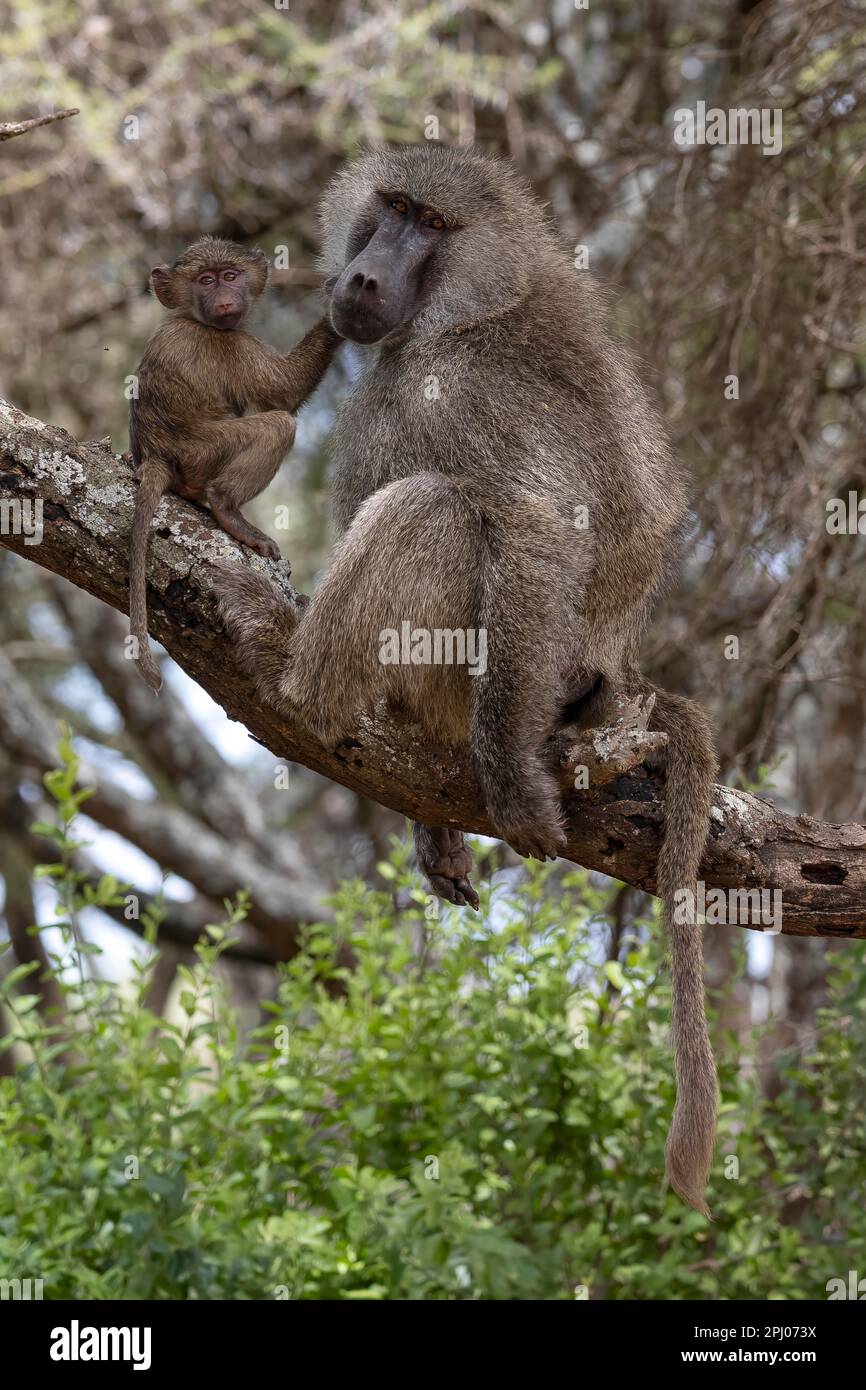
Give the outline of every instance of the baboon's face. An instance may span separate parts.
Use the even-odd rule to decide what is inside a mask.
[[[349,240],[349,262],[333,284],[330,311],[333,328],[343,337],[361,344],[375,344],[409,323],[422,305],[437,255],[450,232],[444,217],[435,208],[414,202],[405,192],[381,190],[352,229]]]
[[[151,273],[154,292],[162,305],[209,327],[228,332],[241,327],[254,303],[266,288],[269,268],[266,256],[258,248],[246,248],[226,240],[205,236],[191,246],[170,266],[156,266]]]
[[[249,279],[246,271],[234,265],[209,267],[204,269],[191,284],[193,313],[198,322],[226,332],[239,327],[248,314],[252,297]]]

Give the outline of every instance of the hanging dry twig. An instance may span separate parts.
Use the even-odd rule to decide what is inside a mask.
[[[16,123],[0,123],[0,142],[28,132],[36,128],[62,120],[81,113],[79,108],[71,108]]]

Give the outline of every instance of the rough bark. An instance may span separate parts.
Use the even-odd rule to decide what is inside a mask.
[[[152,541],[150,580],[151,630],[181,667],[260,742],[281,758],[300,763],[413,819],[486,833],[492,832],[467,752],[423,745],[414,727],[391,716],[357,717],[353,735],[335,748],[324,748],[289,708],[279,713],[258,701],[251,683],[234,664],[231,646],[216,617],[210,581],[211,561],[227,558],[265,571],[290,591],[288,565],[252,558],[216,527],[206,510],[169,496],[161,504]],[[62,430],[28,416],[0,400],[0,544],[66,578],[123,612],[127,603],[127,547],[135,485],[129,464],[104,445],[80,444]],[[788,934],[866,937],[866,826],[825,823],[784,813],[764,799],[718,785],[701,875],[708,887],[781,889],[783,896],[783,930]],[[590,773],[591,789],[575,793],[571,767],[561,768],[569,836],[564,857],[651,892],[663,825],[663,772],[632,764],[632,757],[623,757],[624,773],[600,786]],[[26,500],[42,502],[44,533],[39,544],[28,544],[11,506]]]

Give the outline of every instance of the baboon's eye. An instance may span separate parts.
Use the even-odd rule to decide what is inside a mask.
[[[430,219],[429,220],[427,225],[433,229],[438,230],[436,231],[444,230],[445,226],[445,222],[442,218],[437,216]]]
[[[389,201],[389,207],[402,215],[406,214],[408,210],[407,202],[403,199],[397,198]]]
[[[231,271],[225,271],[222,278],[226,281],[233,281],[237,279],[237,272]]]
[[[215,281],[215,277],[210,273],[203,273],[198,278],[198,283],[205,286],[212,285]]]

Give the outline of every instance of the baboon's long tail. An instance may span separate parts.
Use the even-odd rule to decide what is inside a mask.
[[[140,674],[155,693],[159,692],[162,682],[161,673],[150,649],[147,624],[146,587],[146,565],[150,527],[160,499],[170,483],[170,472],[161,463],[146,459],[141,468],[139,486],[135,504],[130,543],[129,592],[130,618],[130,635],[137,639],[137,666]]]
[[[651,724],[668,735],[664,839],[657,870],[657,889],[663,903],[663,916],[670,943],[672,978],[672,1030],[677,1090],[676,1104],[666,1146],[666,1175],[673,1188],[688,1205],[709,1216],[704,1194],[713,1157],[717,1111],[716,1069],[706,1021],[702,929],[696,918],[696,879],[708,831],[716,764],[709,722],[703,710],[692,702],[653,687],[657,698]],[[682,889],[691,894],[690,905],[681,905]]]

